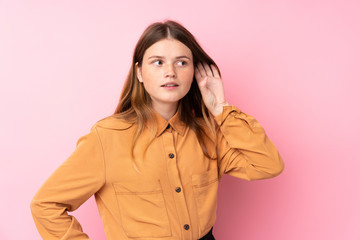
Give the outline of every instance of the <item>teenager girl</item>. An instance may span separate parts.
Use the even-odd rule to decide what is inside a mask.
[[[192,34],[181,25],[173,21],[152,23],[140,37],[135,49],[129,74],[127,78],[117,107],[114,114],[95,123],[88,134],[80,138],[73,153],[50,177],[43,185],[32,200],[31,208],[35,223],[43,239],[89,239],[77,220],[67,213],[75,210],[94,194],[104,226],[105,233],[108,240],[180,240],[214,239],[211,231],[216,219],[217,193],[219,181],[224,174],[247,180],[271,178],[281,173],[284,166],[280,155],[257,121],[228,102],[225,96],[220,71],[216,64],[204,51],[197,42]]]

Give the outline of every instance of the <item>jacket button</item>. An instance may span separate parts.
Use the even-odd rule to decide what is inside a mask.
[[[178,187],[174,190],[179,193],[180,191],[181,193],[181,188],[179,187]]]
[[[187,224],[185,224],[184,227],[185,230],[187,230],[191,227]]]
[[[171,152],[168,156],[170,157],[168,158],[172,158],[170,159],[174,158],[174,154],[172,153]]]

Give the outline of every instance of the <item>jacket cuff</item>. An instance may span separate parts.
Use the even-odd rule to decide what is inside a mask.
[[[224,106],[223,109],[222,113],[221,113],[214,118],[216,122],[220,127],[229,115],[233,115],[239,113],[241,113],[241,110],[236,107],[237,106],[232,105],[230,106]]]

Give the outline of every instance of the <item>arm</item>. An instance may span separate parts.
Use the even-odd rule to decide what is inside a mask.
[[[195,69],[195,76],[205,104],[208,109],[213,115],[219,127],[217,134],[217,147],[219,174],[220,178],[224,173],[240,178],[249,180],[269,178],[280,174],[284,168],[284,164],[279,154],[274,145],[267,136],[264,130],[258,122],[252,117],[242,112],[234,106],[230,106],[226,100],[222,80],[217,68],[213,65],[203,64],[199,63]]]
[[[268,137],[263,129],[256,119],[242,112],[234,106],[225,106],[222,113],[215,117],[215,120],[219,127],[217,138],[218,163],[220,176],[225,173],[232,176],[248,180],[262,179],[274,177],[281,173],[283,171],[284,165],[283,161],[274,145]]]
[[[77,240],[90,238],[84,233],[78,221],[67,213],[77,209],[83,203],[102,187],[105,182],[105,174],[104,159],[100,140],[95,126],[93,127],[89,134],[82,136],[77,142],[75,151],[70,156],[48,179],[41,187],[32,200],[31,205],[31,210],[34,220],[39,232],[43,239],[72,239]]]

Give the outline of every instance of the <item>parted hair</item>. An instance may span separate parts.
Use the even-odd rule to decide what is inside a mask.
[[[218,70],[220,76],[220,70],[216,64],[200,46],[193,35],[183,26],[179,23],[171,20],[167,20],[163,22],[155,22],[147,27],[140,37],[136,45],[133,55],[131,67],[123,87],[121,95],[113,116],[135,124],[137,128],[132,143],[132,154],[136,142],[143,130],[146,124],[153,126],[152,131],[152,136],[149,140],[149,144],[155,137],[157,129],[156,124],[152,124],[154,120],[154,115],[151,106],[151,100],[150,96],[146,91],[143,85],[137,78],[135,65],[142,66],[143,58],[146,50],[155,43],[161,40],[168,38],[178,40],[190,49],[192,53],[194,67],[200,62],[214,65]],[[184,123],[195,132],[196,136],[204,154],[208,157],[212,158],[215,156],[210,156],[205,144],[205,139],[208,138],[214,142],[215,140],[215,125],[210,113],[204,103],[194,75],[193,80],[189,91],[179,102],[178,108],[180,119]],[[208,136],[206,133],[210,132],[212,136]],[[205,131],[206,127],[210,131]]]

